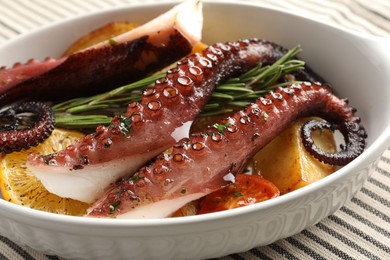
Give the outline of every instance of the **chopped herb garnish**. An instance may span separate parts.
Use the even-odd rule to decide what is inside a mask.
[[[129,136],[128,135],[132,128],[132,118],[131,116],[127,117],[124,117],[122,116],[119,122],[118,128],[125,136]]]
[[[139,176],[139,172],[136,172],[130,179],[130,181],[134,182],[138,181],[141,177]]]
[[[115,209],[121,204],[121,201],[117,201],[113,203],[109,206],[109,213],[110,215],[114,213]]]
[[[182,188],[181,192],[182,194],[186,194],[187,191],[186,188]]]
[[[82,160],[84,165],[88,165],[89,164],[89,160],[87,155],[82,155]]]
[[[232,171],[235,166],[236,168],[237,164],[234,162],[232,162],[230,166],[230,171]]]
[[[234,196],[236,197],[240,197],[244,195],[240,192],[234,192]]]
[[[79,170],[84,168],[84,166],[80,165],[74,165],[73,168],[73,170]]]
[[[221,132],[225,130],[230,124],[231,123],[227,122],[224,124],[220,124],[216,123],[212,126],[215,128],[219,131]]]
[[[117,41],[112,38],[108,40],[109,44],[112,45],[116,45],[119,43]]]
[[[122,188],[123,189],[121,189],[115,194],[118,196],[119,196],[125,192],[126,190]]]
[[[51,154],[43,156],[42,157],[44,161],[44,164],[49,165],[51,165],[52,161],[52,159],[56,157],[57,155],[57,153],[52,153],[54,154]]]
[[[5,85],[9,83],[11,80],[12,79],[5,79],[0,82]]]

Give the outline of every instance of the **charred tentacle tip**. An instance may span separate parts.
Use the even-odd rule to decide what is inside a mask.
[[[329,164],[342,166],[347,164],[353,160],[357,157],[364,151],[365,147],[365,141],[367,134],[364,128],[357,122],[344,122],[338,125],[335,125],[328,122],[315,120],[312,120],[307,122],[302,126],[301,131],[302,141],[305,148],[310,154],[320,161]],[[339,130],[343,136],[345,141],[345,145],[341,145],[341,150],[335,153],[330,153],[323,150],[317,146],[312,138],[311,132],[319,129],[327,129],[333,132],[336,130]]]
[[[52,109],[48,106],[39,102],[24,102],[11,105],[6,111],[3,111],[1,119],[7,123],[0,128],[0,152],[9,153],[26,149],[39,144],[49,137],[54,129],[55,121]],[[25,128],[19,129],[19,121],[16,115],[28,112],[35,114],[37,118],[33,125]]]

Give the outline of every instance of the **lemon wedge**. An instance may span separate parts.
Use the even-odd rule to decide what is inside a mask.
[[[27,169],[26,164],[27,156],[31,153],[42,155],[58,152],[85,135],[79,132],[59,129],[55,129],[49,138],[39,145],[30,149],[1,156],[0,169],[0,188],[4,199],[13,203],[39,210],[60,214],[79,216],[85,214],[89,204],[66,198],[62,198],[48,192],[36,177]]]

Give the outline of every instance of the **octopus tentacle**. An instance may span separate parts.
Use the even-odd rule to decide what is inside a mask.
[[[307,122],[302,126],[301,133],[303,145],[310,154],[322,162],[334,165],[345,165],[350,162],[363,152],[365,147],[365,139],[367,136],[365,131],[359,123],[360,122],[344,122],[339,125],[335,125],[328,122],[313,120]],[[339,130],[343,134],[345,141],[345,145],[341,145],[341,151],[334,153],[330,153],[323,150],[316,145],[311,136],[311,132],[318,129],[327,129],[332,131]]]
[[[15,115],[21,113],[30,112],[36,114],[37,118],[36,122],[32,126],[22,129],[17,129],[17,122],[13,121],[6,129],[0,129],[0,152],[8,153],[16,151],[20,151],[22,149],[27,149],[31,147],[37,145],[44,140],[50,135],[54,128],[54,117],[52,111],[50,107],[42,103],[36,102],[24,102],[20,104],[14,104],[8,108],[9,113],[12,120],[15,120]]]
[[[0,68],[0,93],[4,93],[11,88],[16,85],[24,81],[39,75],[57,66],[64,61],[61,59],[56,59],[49,57],[41,61],[34,59],[29,59],[25,64],[20,63],[16,63],[11,67],[4,67]]]
[[[221,188],[234,180],[234,175],[241,170],[245,162],[299,117],[315,115],[322,115],[334,122],[345,122],[345,124],[358,124],[359,120],[354,114],[355,110],[349,107],[345,101],[334,96],[329,87],[307,82],[301,84],[295,84],[289,87],[278,89],[257,100],[232,116],[220,122],[217,128],[213,127],[179,142],[168,151],[160,155],[149,165],[140,169],[135,175],[124,178],[118,182],[101,198],[90,207],[88,216],[99,217],[140,218],[156,218],[168,216],[187,203]],[[360,144],[364,144],[365,133],[363,127],[359,126]],[[362,151],[359,147],[354,153],[354,157],[358,156]]]
[[[194,45],[200,41],[202,25],[202,4],[197,1],[187,1],[145,24],[128,32],[89,48],[58,60],[50,59],[43,62],[31,61],[23,65],[16,65],[8,69],[0,69],[0,107],[22,99],[45,100],[56,100],[75,97],[97,93],[140,79],[173,63],[191,52]]]
[[[184,137],[188,136],[191,124],[208,100],[217,84],[226,79],[237,75],[254,67],[260,63],[269,64],[274,62],[283,56],[286,50],[276,44],[263,40],[254,39],[224,44],[219,43],[206,48],[202,55],[197,53],[179,62],[176,67],[168,71],[165,78],[158,79],[153,88],[144,91],[141,103],[135,102],[129,104],[126,115],[116,116],[109,127],[99,126],[94,133],[87,136],[59,153],[40,157],[31,155],[28,160],[28,166],[41,181],[49,191],[63,197],[69,197],[88,202],[92,202],[100,196],[107,186],[120,177],[134,172],[146,162]],[[63,184],[69,180],[68,186]]]

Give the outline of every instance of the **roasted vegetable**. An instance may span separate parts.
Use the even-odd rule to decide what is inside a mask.
[[[302,124],[309,119],[304,118],[297,121],[254,156],[249,166],[256,171],[260,171],[260,173],[265,179],[269,180],[277,186],[282,194],[284,194],[307,185],[325,177],[335,171],[337,167],[333,165],[324,164],[313,157],[307,152],[302,143],[300,133]],[[330,152],[336,152],[336,145],[332,133],[326,130],[313,132],[313,138],[318,146],[324,150]]]
[[[67,56],[73,53],[89,47],[94,45],[105,40],[108,40],[114,37],[137,27],[137,25],[133,23],[127,22],[112,22],[89,33],[83,36],[76,41],[64,52],[63,56]]]
[[[269,181],[266,180],[260,176],[255,174],[237,174],[235,183],[231,184],[222,189],[212,193],[206,196],[200,200],[200,204],[198,214],[202,214],[214,212],[236,208],[254,204],[260,202],[279,196],[280,193],[277,187]]]

